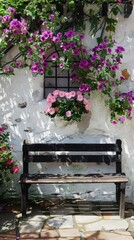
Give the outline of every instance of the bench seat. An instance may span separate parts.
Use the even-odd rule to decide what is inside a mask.
[[[102,174],[104,175],[98,174],[91,174],[87,175],[75,174],[71,176],[72,175],[63,175],[57,174],[59,175],[45,174],[29,174],[28,176],[26,175],[22,175],[20,179],[21,181],[22,182],[26,184],[55,184],[74,183],[118,183],[120,182],[125,183],[129,181],[125,175],[126,174]]]

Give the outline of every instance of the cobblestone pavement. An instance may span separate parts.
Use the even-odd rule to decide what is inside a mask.
[[[33,210],[28,212],[27,218],[22,218],[20,212],[16,210],[7,212],[2,212],[0,215],[0,240],[35,240],[33,239],[42,240],[102,240],[133,240],[134,232],[134,216],[129,216],[124,219],[120,219],[119,215],[107,214],[101,214],[95,213],[91,215],[86,214],[84,215],[80,213],[76,215],[77,214],[67,214],[63,207],[60,207],[60,210],[56,211],[50,211],[48,215],[39,209]],[[54,205],[53,210],[56,209]]]

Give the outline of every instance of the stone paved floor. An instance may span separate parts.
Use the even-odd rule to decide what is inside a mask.
[[[64,214],[64,208],[59,207],[61,208],[61,214],[59,214],[59,211],[57,212],[50,211],[50,214],[43,213],[40,209],[33,210],[28,212],[28,217],[22,219],[21,215],[19,211],[5,212],[0,213],[0,240],[35,240],[33,239],[40,240],[100,240],[133,240],[134,234],[134,215],[129,216],[124,219],[120,219],[119,215],[107,214],[93,214],[95,215],[72,214]]]

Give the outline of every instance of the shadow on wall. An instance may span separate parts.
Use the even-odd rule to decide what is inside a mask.
[[[91,116],[91,111],[90,113],[83,116],[82,117],[82,121],[77,124],[78,130],[80,134],[84,134],[87,129],[89,128]]]

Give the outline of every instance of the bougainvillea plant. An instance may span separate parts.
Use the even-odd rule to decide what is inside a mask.
[[[62,32],[59,26],[64,25],[64,22],[69,21],[64,17],[59,18],[58,13],[52,12],[42,23],[41,27],[37,31],[31,32],[29,30],[29,23],[25,18],[17,19],[15,9],[10,7],[8,10],[9,14],[1,16],[1,29],[3,33],[0,45],[3,50],[10,38],[18,48],[19,52],[10,62],[4,62],[3,55],[4,57],[4,50],[0,52],[1,56],[0,67],[1,74],[8,74],[6,75],[14,74],[14,69],[28,66],[34,74],[46,74],[50,75],[53,74],[52,69],[52,64],[57,63],[61,70],[69,70],[72,72],[70,81],[78,83],[80,92],[84,94],[86,93],[91,94],[91,92],[98,91],[99,94],[105,95],[106,103],[108,105],[111,112],[111,122],[124,122],[120,119],[130,118],[130,109],[132,109],[132,102],[129,97],[124,97],[120,94],[116,94],[117,90],[117,86],[122,84],[125,80],[124,76],[117,77],[117,71],[119,74],[120,67],[125,49],[121,46],[117,46],[116,42],[108,39],[107,38],[99,39],[99,42],[93,49],[89,50],[83,45],[85,35],[81,32],[76,31],[70,28],[66,31]],[[48,63],[48,59],[52,61]],[[126,93],[126,95],[130,93]]]
[[[13,158],[12,152],[12,148],[9,143],[9,132],[6,132],[4,128],[0,127],[0,184],[4,182],[5,181],[9,181],[10,179],[11,174],[17,173],[19,171],[19,167],[16,162]]]
[[[52,118],[56,117],[54,116],[58,116],[60,117],[64,120],[69,121],[74,120],[72,121],[80,122],[81,120],[82,115],[89,112],[90,108],[90,106],[88,101],[78,90],[77,92],[73,91],[69,92],[59,91],[61,90],[54,90],[52,94],[50,93],[47,98],[47,103],[45,112],[48,115]]]

